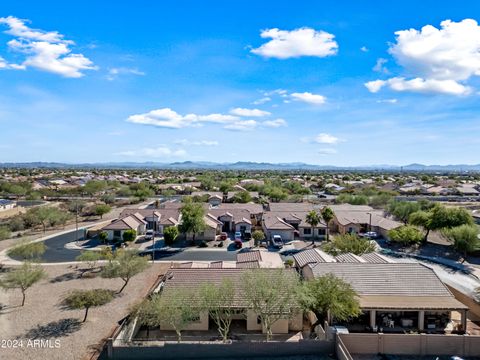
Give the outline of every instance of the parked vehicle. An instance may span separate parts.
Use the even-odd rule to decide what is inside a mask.
[[[243,239],[247,241],[251,240],[252,236],[251,232],[247,231],[246,230],[243,234]]]
[[[363,235],[367,238],[371,239],[375,239],[379,238],[379,236],[377,232],[371,231],[369,232],[367,232]]]
[[[220,233],[219,238],[221,241],[227,240],[228,236],[229,235],[225,232],[221,232],[223,233]]]
[[[145,240],[153,240],[154,238],[154,231],[150,229],[151,230],[147,230],[145,234]]]
[[[270,240],[270,245],[275,248],[278,249],[279,249],[283,248],[284,243],[280,235],[273,235],[271,239]]]
[[[240,240],[242,239],[242,235],[241,232],[237,231],[239,232],[235,232],[235,240],[240,239]]]
[[[241,239],[237,239],[237,237],[234,241],[234,244],[235,248],[239,249],[242,248],[243,244]]]

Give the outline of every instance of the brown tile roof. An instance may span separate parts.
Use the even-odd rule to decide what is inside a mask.
[[[309,264],[315,277],[323,276],[330,273],[345,280],[346,282],[350,283],[357,293],[362,296],[429,296],[452,297],[451,293],[438,277],[433,270],[421,264],[414,263],[326,263],[319,263],[315,264]]]
[[[264,225],[267,230],[295,230],[293,226],[287,223],[282,219],[274,214],[268,212],[263,215],[263,220],[262,220]]]
[[[457,300],[452,296],[360,296],[359,300],[361,308],[365,309],[390,310],[406,309],[411,310],[423,310],[427,309],[438,310],[465,310],[469,308]]]
[[[171,269],[165,276],[165,281],[162,292],[164,296],[168,296],[169,291],[176,289],[180,289],[189,290],[194,292],[198,291],[203,284],[208,283],[219,285],[225,280],[231,280],[235,288],[235,297],[231,307],[242,307],[244,308],[248,306],[242,293],[242,278],[247,271],[251,271],[253,270],[242,268],[224,268],[220,269],[216,268],[190,268],[188,269]],[[295,270],[284,270],[292,276],[296,276]],[[263,269],[257,271],[275,271],[272,269]]]
[[[309,250],[304,250],[297,253],[293,255],[294,260],[298,268],[303,268],[305,265],[310,264],[320,263],[327,262],[335,262],[334,258],[326,253],[318,249],[307,249]]]
[[[136,217],[132,216],[126,216],[126,217],[113,221],[109,224],[105,225],[102,229],[103,230],[132,230],[130,229],[136,230],[141,223]]]

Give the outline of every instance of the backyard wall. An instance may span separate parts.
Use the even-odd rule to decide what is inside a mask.
[[[466,295],[453,287],[446,285],[455,297],[458,300],[464,304],[469,307],[468,313],[468,318],[474,321],[480,321],[480,304],[476,302],[470,297]]]
[[[480,356],[480,336],[456,335],[411,334],[341,334],[339,337],[350,354],[372,354],[407,355],[435,355]]]
[[[241,342],[228,344],[216,343],[184,343],[180,344],[174,343],[159,343],[159,346],[150,345],[144,342],[141,346],[116,346],[110,348],[110,355],[109,359],[118,360],[127,360],[139,358],[144,359],[174,359],[195,358],[199,359],[232,358],[268,357],[279,356],[311,355],[326,356],[334,352],[334,342],[314,340],[303,340],[298,342]]]

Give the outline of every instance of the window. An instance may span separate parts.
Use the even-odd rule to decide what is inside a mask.
[[[262,322],[261,316],[257,316],[257,325],[260,325]]]
[[[321,235],[325,235],[326,234],[326,230],[322,228],[320,229],[318,229],[318,233],[321,237]]]
[[[311,228],[304,228],[303,232],[305,236],[306,235],[311,235]]]

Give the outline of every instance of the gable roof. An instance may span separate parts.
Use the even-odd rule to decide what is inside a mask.
[[[116,220],[115,220],[108,224],[103,227],[102,230],[137,230],[138,227],[142,222],[135,217],[133,216],[127,216],[120,219]]]
[[[291,225],[287,223],[282,219],[274,214],[270,213],[266,212],[268,213],[265,213],[262,220],[264,225],[267,230],[295,230],[295,228]]]
[[[293,255],[294,260],[298,268],[303,268],[305,265],[310,264],[320,263],[327,262],[336,262],[335,258],[324,252],[316,248],[310,249],[301,251]]]

